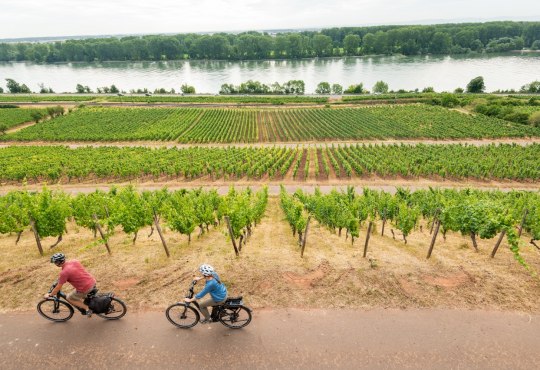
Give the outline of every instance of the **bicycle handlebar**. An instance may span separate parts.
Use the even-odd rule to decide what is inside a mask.
[[[198,280],[192,280],[188,292],[188,296],[187,294],[186,298],[192,298],[194,295],[194,286],[197,284]]]

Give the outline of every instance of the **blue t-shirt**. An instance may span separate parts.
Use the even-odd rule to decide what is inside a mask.
[[[219,277],[217,274],[212,275],[214,278],[206,281],[205,285],[202,291],[195,295],[195,299],[200,299],[209,292],[212,298],[215,302],[220,302],[224,300],[227,296],[227,290],[224,284],[218,283]]]

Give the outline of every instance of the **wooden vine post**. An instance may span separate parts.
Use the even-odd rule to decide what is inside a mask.
[[[436,238],[438,234],[440,226],[440,220],[437,220],[433,223],[437,224],[435,226],[435,228],[430,245],[426,259],[429,259],[431,256],[435,244]]]
[[[161,230],[159,223],[159,220],[157,214],[155,210],[153,210],[154,218],[154,224],[159,235],[166,253],[167,257],[170,258],[170,254],[164,237]]]
[[[470,232],[470,236],[473,244],[473,246],[476,252],[479,252],[476,239],[476,235],[475,232]]]
[[[242,243],[244,239],[244,235],[242,235],[244,234],[240,235],[238,243],[238,252],[241,252],[242,248]]]
[[[385,225],[387,221],[386,215],[387,210],[385,207],[384,212],[384,217],[382,219],[382,225],[381,236],[384,236]]]
[[[309,216],[307,220],[307,221],[303,237],[301,247],[301,258],[303,258],[303,256],[305,248],[308,231],[311,218],[311,216]]]
[[[31,216],[30,218],[30,222],[31,228],[34,234],[36,242],[40,255],[43,256],[43,250],[40,239],[39,234],[38,234],[34,219]]]
[[[431,226],[430,231],[430,236],[433,233],[436,222],[439,221],[439,215],[441,211],[440,208],[437,208],[434,215],[434,220]]]
[[[491,254],[491,258],[494,258],[497,251],[506,233],[506,230],[503,230],[500,235]]]
[[[370,220],[368,227],[365,243],[363,254],[363,258],[366,258],[368,246],[369,241],[373,224],[372,220],[371,222]]]
[[[518,232],[518,238],[520,238],[522,234],[523,229],[526,219],[526,218],[528,214],[528,209],[525,209],[524,212],[520,226]]]
[[[232,242],[235,253],[235,254],[238,258],[239,254],[239,251],[237,247],[235,239],[233,234],[232,229],[230,222],[230,220],[228,216],[226,216],[224,217],[226,222],[229,234],[230,237]]]
[[[93,218],[95,222],[96,228],[100,234],[102,239],[103,240],[109,255],[111,255],[111,251],[104,233],[99,222],[99,220],[96,214],[95,215],[94,213]]]

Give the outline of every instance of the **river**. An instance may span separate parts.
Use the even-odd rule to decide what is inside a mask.
[[[138,88],[174,88],[178,91],[181,84],[186,83],[193,85],[198,93],[217,93],[223,83],[238,83],[251,79],[269,84],[277,81],[281,83],[293,79],[305,80],[307,93],[313,93],[319,82],[326,81],[347,86],[361,82],[370,90],[377,80],[383,80],[389,84],[390,89],[421,89],[430,85],[437,91],[452,91],[458,87],[464,88],[471,79],[480,75],[484,77],[487,91],[502,89],[518,89],[524,84],[540,79],[540,53],[524,54],[461,56],[421,56],[415,57],[393,56],[333,58],[296,60],[234,61],[210,61],[112,62],[40,64],[28,62],[12,62],[0,63],[0,86],[5,87],[4,78],[11,78],[30,87],[34,91],[39,90],[38,84],[42,83],[56,92],[74,92],[77,83],[94,88],[113,84],[125,91]]]

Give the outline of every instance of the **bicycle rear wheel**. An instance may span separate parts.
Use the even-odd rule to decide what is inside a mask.
[[[38,303],[37,308],[38,311],[41,316],[49,320],[56,322],[64,322],[70,319],[74,315],[74,310],[72,306],[65,302],[52,299],[45,299]]]
[[[222,310],[222,312],[219,319],[222,324],[230,328],[237,329],[242,328],[248,325],[251,321],[252,317],[250,309],[244,306],[225,306]]]
[[[174,325],[181,328],[190,328],[194,326],[199,322],[200,316],[199,312],[192,307],[187,305],[183,303],[177,303],[170,306],[166,309],[166,316],[169,321]]]
[[[117,298],[113,297],[108,311],[105,313],[99,313],[101,314],[96,313],[98,316],[107,320],[115,320],[119,319],[124,316],[127,312],[127,308],[124,302]]]

